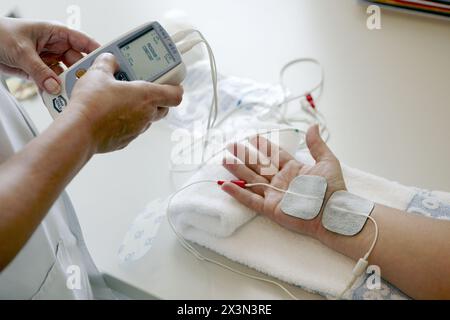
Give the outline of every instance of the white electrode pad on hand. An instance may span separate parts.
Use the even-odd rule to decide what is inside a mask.
[[[305,220],[313,220],[318,216],[321,210],[327,188],[327,182],[325,178],[317,176],[299,176],[292,181],[281,203],[281,209],[285,214]]]
[[[334,193],[328,201],[323,214],[322,221],[322,225],[328,230],[335,233],[347,236],[354,236],[361,232],[374,208],[375,203],[345,191],[339,191]]]

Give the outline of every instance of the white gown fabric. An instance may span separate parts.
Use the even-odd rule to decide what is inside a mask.
[[[115,299],[113,292],[106,286],[102,276],[96,268],[86,248],[75,212],[67,195],[63,193],[48,213],[46,217],[25,246],[12,262],[0,274],[0,299]],[[27,116],[17,103],[0,83],[0,164],[24,147],[31,140],[36,136],[36,131]]]

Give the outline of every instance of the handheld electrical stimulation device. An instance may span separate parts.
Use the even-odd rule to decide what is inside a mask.
[[[151,22],[135,29],[125,34],[113,41],[99,48],[76,63],[60,75],[61,83],[61,92],[57,95],[52,95],[45,92],[42,93],[42,98],[52,117],[55,118],[65,110],[71,97],[72,91],[76,83],[87,71],[99,55],[103,53],[110,53],[114,55],[120,67],[118,72],[114,75],[116,79],[122,81],[129,81],[142,80],[154,83],[176,85],[180,84],[184,79],[186,75],[186,68],[181,56],[174,42],[164,28],[157,22]]]

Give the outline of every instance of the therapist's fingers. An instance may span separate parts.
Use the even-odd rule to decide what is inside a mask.
[[[62,58],[63,63],[68,67],[72,66],[74,64],[84,57],[83,56],[79,51],[78,51],[71,49],[69,49],[69,50],[65,52]]]
[[[163,119],[167,116],[169,112],[169,108],[167,107],[158,107],[156,117],[155,115],[154,121],[158,121]]]
[[[261,195],[257,194],[231,183],[227,183],[222,186],[222,190],[227,193],[239,202],[245,206],[258,213],[264,213],[264,199]]]
[[[177,106],[182,103],[183,93],[183,86],[162,85],[151,83],[144,81],[134,81],[132,82],[122,82],[121,85],[129,92],[133,94],[133,99],[140,101],[144,101],[148,102],[151,106],[168,107],[173,107]]]
[[[28,74],[30,78],[32,78],[38,86],[40,88],[51,94],[58,94],[61,88],[60,85],[60,81],[57,75],[52,70],[41,58],[34,48],[28,47],[23,50],[23,53],[21,57],[17,58],[17,64],[19,68],[20,68]]]
[[[104,53],[100,55],[99,55],[94,62],[89,71],[90,72],[100,71],[106,73],[112,77],[113,78],[115,73],[119,70],[119,65],[115,57],[110,53]]]
[[[22,70],[21,69],[8,66],[4,65],[5,64],[0,64],[0,73],[9,74],[7,75],[15,76],[21,78],[28,78],[28,74],[26,73]]]
[[[51,65],[50,67],[53,72],[55,72],[55,74],[59,75],[63,73],[64,72],[64,68],[58,63],[59,64]]]
[[[87,53],[88,54],[94,51],[101,46],[100,45],[97,41],[96,41],[85,34],[77,31],[71,30],[72,31],[69,35],[69,42],[73,49],[79,52]]]
[[[151,123],[151,122],[147,124],[141,132],[141,134],[142,134],[149,130],[151,127],[153,123]]]
[[[85,34],[79,31],[71,29],[63,25],[52,25],[54,38],[59,41],[54,41],[55,45],[60,44],[65,42],[68,47],[78,52],[86,53],[90,53],[100,47],[100,44],[92,38]]]
[[[41,54],[40,56],[43,62],[48,66],[54,71],[55,71],[54,65],[55,66],[60,64],[60,62],[64,63],[65,66],[70,67],[84,57],[81,53],[71,49],[68,49],[64,54],[46,53]],[[59,75],[61,72],[57,72],[55,73]],[[59,70],[59,66],[57,69]]]
[[[155,84],[147,82],[143,82],[142,84],[148,91],[151,96],[152,102],[162,107],[172,107],[180,105],[182,101],[183,97],[184,90],[182,86],[162,85]]]
[[[62,55],[53,53],[47,52],[45,53],[41,53],[40,56],[42,60],[46,65],[51,66],[60,62],[61,60],[61,56]]]

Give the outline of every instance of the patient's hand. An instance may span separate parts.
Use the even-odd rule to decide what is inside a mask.
[[[306,141],[311,154],[316,161],[315,166],[309,166],[295,160],[290,154],[261,137],[252,138],[251,142],[259,151],[257,155],[253,154],[251,149],[239,144],[230,146],[228,150],[243,163],[234,162],[229,159],[224,160],[224,167],[238,178],[251,183],[267,183],[284,190],[288,190],[291,180],[300,175],[310,175],[326,177],[328,183],[328,187],[325,199],[325,203],[334,192],[346,189],[341,167],[338,160],[325,143],[320,136],[318,126],[314,126],[307,132]],[[286,215],[281,211],[280,203],[285,194],[266,187],[257,187],[246,190],[228,182],[222,189],[243,204],[253,210],[268,217],[282,226],[294,231],[319,239],[325,231],[320,222],[321,216],[311,221],[306,221]],[[269,166],[274,168],[273,175],[265,175]]]
[[[371,216],[376,222],[381,233],[370,257],[369,263],[379,267],[383,274],[383,278],[396,286],[409,296],[418,299],[450,299],[450,283],[442,279],[450,279],[450,222],[425,217],[376,204]],[[307,143],[310,151],[317,163],[313,166],[308,166],[294,160],[292,156],[275,146],[264,147],[269,143],[261,138],[253,140],[253,144],[260,150],[268,150],[268,152],[259,152],[260,159],[268,158],[273,159],[279,151],[280,157],[280,169],[274,176],[260,175],[261,166],[248,163],[248,150],[241,160],[247,164],[224,165],[228,170],[238,178],[249,182],[268,183],[279,188],[286,190],[293,178],[299,175],[313,175],[325,177],[328,181],[327,200],[334,192],[346,189],[339,161],[319,136],[318,127],[310,128],[307,137]],[[268,188],[255,188],[247,191],[233,184],[229,183],[222,188],[244,205],[268,217],[288,229],[316,238],[331,249],[358,261],[367,251],[374,239],[374,225],[369,223],[365,227],[362,232],[354,237],[348,237],[326,231],[320,222],[320,217],[312,221],[305,221],[283,214],[280,208],[280,202],[284,194]],[[237,146],[232,146],[231,151],[240,158],[237,152]]]

